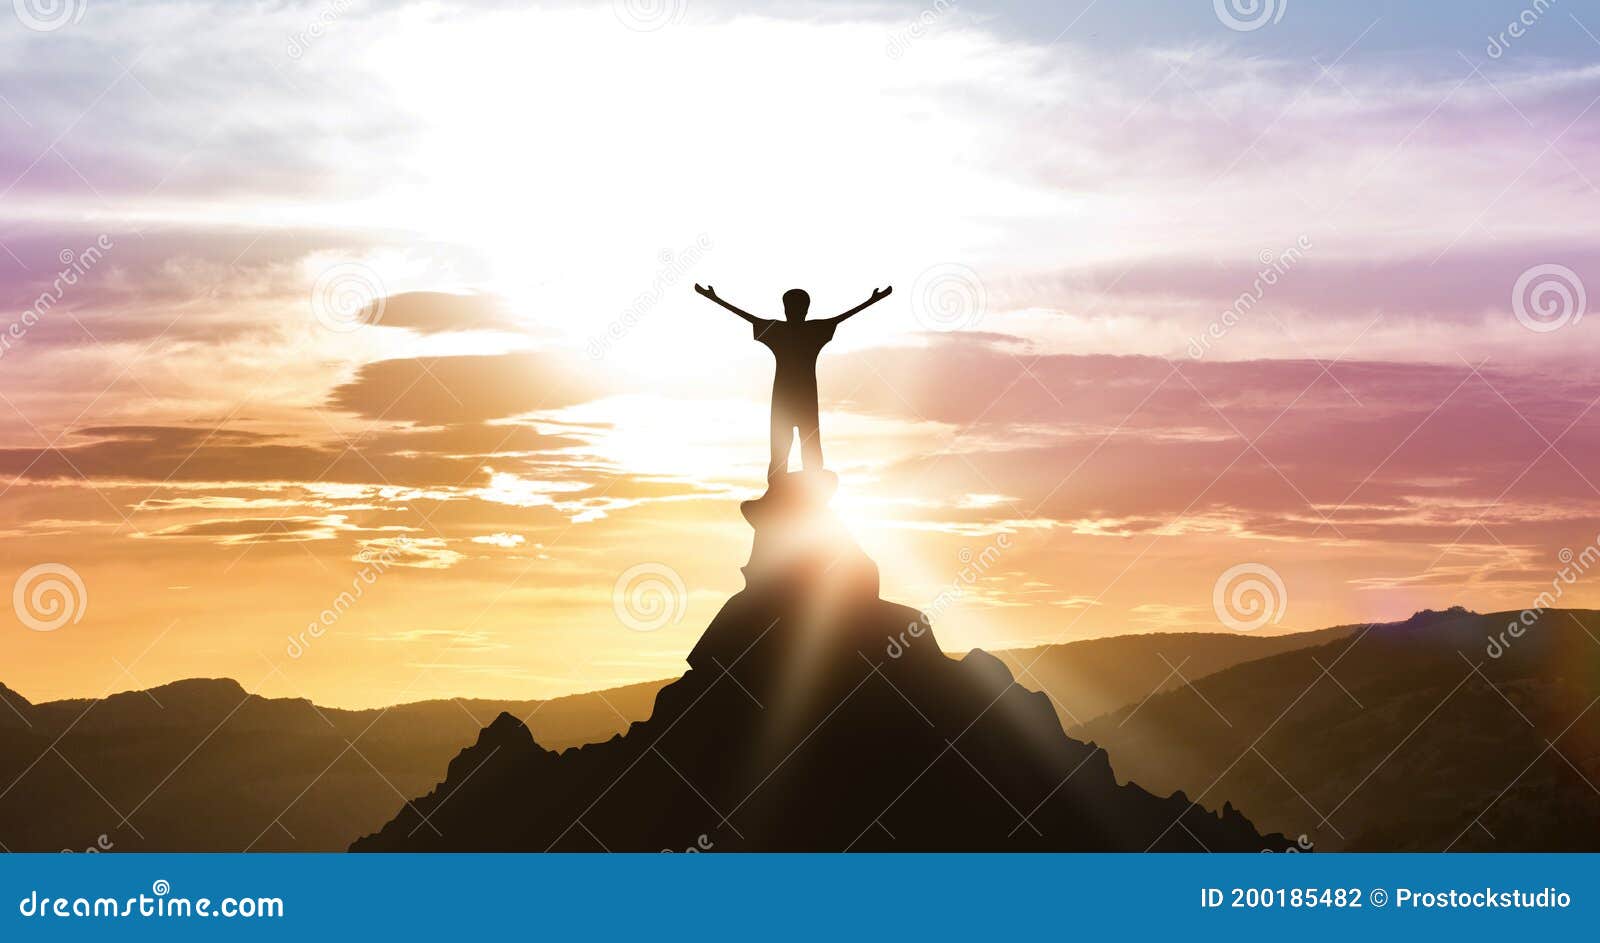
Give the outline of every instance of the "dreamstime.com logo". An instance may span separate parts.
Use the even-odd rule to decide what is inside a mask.
[[[81,22],[87,10],[87,0],[13,0],[14,13],[24,27],[35,32],[52,32]]]
[[[620,575],[614,585],[612,598],[614,611],[618,619],[625,627],[637,632],[651,632],[681,622],[687,608],[687,591],[684,582],[677,572],[665,564],[650,562],[632,566]]]
[[[687,0],[613,0],[613,10],[619,21],[628,28],[640,32],[653,32],[681,21],[686,13],[688,4]]]
[[[1309,838],[1305,833],[1301,833],[1297,838],[1293,846],[1282,849],[1282,853],[1310,853],[1314,851],[1314,841]],[[1281,853],[1276,852],[1272,849],[1263,849],[1262,853]]]
[[[373,268],[354,262],[343,262],[331,266],[320,273],[313,286],[310,298],[312,313],[318,323],[329,330],[340,333],[349,333],[380,321],[387,300],[382,280]]]
[[[1275,24],[1281,20],[1287,8],[1288,0],[1213,0],[1214,10],[1219,21],[1229,29],[1239,32],[1251,32],[1270,24]]]
[[[1512,648],[1516,640],[1521,638],[1527,629],[1536,625],[1546,611],[1554,607],[1565,595],[1566,587],[1574,585],[1600,563],[1600,536],[1577,553],[1565,546],[1556,554],[1560,565],[1551,580],[1551,588],[1538,594],[1529,607],[1521,611],[1498,636],[1487,636],[1486,654],[1493,659],[1498,659]]]
[[[943,17],[956,7],[956,0],[935,0],[932,4],[923,10],[915,20],[890,34],[885,50],[887,57],[897,60],[903,57],[913,43],[927,35],[933,26]]]
[[[1287,592],[1284,582],[1277,572],[1270,567],[1260,563],[1246,563],[1231,567],[1219,577],[1214,587],[1213,604],[1216,616],[1223,625],[1235,631],[1252,631],[1270,623],[1275,625],[1281,621],[1287,606]]]
[[[714,843],[709,838],[707,834],[702,833],[697,838],[694,844],[682,850],[685,853],[701,853],[711,851],[714,847]],[[662,853],[674,854],[676,850],[671,848],[663,848]]]
[[[114,849],[115,844],[105,833],[98,836],[93,844],[81,850],[81,853],[90,854],[97,854],[109,852]],[[80,853],[77,849],[63,848],[60,853],[67,854]]]
[[[962,546],[956,555],[960,565],[957,574],[919,614],[918,620],[910,623],[899,635],[887,637],[885,651],[892,660],[902,657],[913,643],[931,631],[932,622],[962,598],[997,566],[1003,554],[1014,546],[1010,533],[1000,533],[987,545],[975,552],[970,547]]]
[[[1313,246],[1309,236],[1301,235],[1294,245],[1280,252],[1264,249],[1258,256],[1261,266],[1249,289],[1239,295],[1230,307],[1208,325],[1200,334],[1188,339],[1187,353],[1193,359],[1198,360],[1204,357],[1214,341],[1220,341],[1232,328],[1240,323],[1265,298],[1268,289],[1276,285],[1296,265],[1301,261]]]
[[[1557,264],[1541,264],[1528,269],[1521,274],[1513,287],[1512,298],[1513,311],[1518,321],[1529,330],[1540,333],[1554,332],[1570,324],[1576,325],[1586,312],[1587,299],[1585,287],[1578,274],[1571,269]]]
[[[924,327],[933,331],[948,332],[972,327],[979,323],[987,312],[988,298],[986,286],[978,273],[969,267],[954,262],[928,268],[917,279],[912,289],[911,306],[916,320]]]
[[[345,14],[354,4],[354,0],[333,0],[320,11],[316,17],[303,28],[290,36],[284,48],[288,57],[297,61],[301,59],[316,41],[322,38],[333,24]]]
[[[1515,41],[1525,36],[1530,29],[1539,22],[1556,0],[1534,0],[1532,4],[1526,8],[1497,35],[1490,35],[1485,50],[1490,59],[1498,60],[1508,51]]]
[[[81,621],[87,608],[88,598],[84,582],[72,568],[60,563],[46,563],[29,568],[18,577],[13,590],[13,606],[17,617],[27,628],[41,632],[54,631],[69,623],[75,624]]]
[[[591,359],[601,360],[613,345],[627,335],[653,309],[665,298],[668,290],[683,281],[691,269],[700,262],[713,246],[710,236],[702,232],[694,242],[677,252],[665,249],[658,255],[660,266],[648,290],[639,294],[628,308],[617,318],[612,320],[602,333],[590,338],[587,349]]]
[[[372,586],[399,558],[399,552],[405,548],[403,544],[396,548],[387,548],[374,555],[371,548],[364,548],[355,558],[363,565],[351,580],[351,589],[340,592],[298,636],[287,636],[286,653],[290,659],[297,660],[304,656],[316,640],[322,638],[364,595],[366,587]]]
[[[98,918],[158,917],[282,918],[285,914],[284,899],[262,897],[226,898],[216,901],[206,898],[172,897],[170,881],[158,879],[151,884],[150,892],[127,898],[106,896],[93,898],[42,896],[36,889],[19,900],[18,911],[23,918]]]
[[[61,267],[54,278],[35,299],[32,305],[0,333],[0,357],[4,355],[26,336],[29,330],[40,322],[67,298],[68,294],[102,261],[115,244],[109,235],[102,234],[81,251],[62,249],[57,257]]]

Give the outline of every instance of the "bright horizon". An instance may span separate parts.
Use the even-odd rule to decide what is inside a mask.
[[[762,488],[771,359],[740,321],[692,293],[696,281],[766,318],[789,287],[810,290],[814,318],[837,314],[891,284],[893,296],[843,326],[820,360],[824,449],[842,484],[835,504],[883,573],[883,598],[931,611],[946,650],[1018,648],[1145,631],[1232,631],[1215,602],[1224,573],[1273,574],[1270,633],[1404,619],[1418,609],[1522,610],[1573,567],[1561,606],[1600,607],[1583,552],[1600,541],[1600,348],[1583,286],[1599,286],[1600,15],[1553,3],[1528,22],[1515,2],[1286,4],[1280,19],[1237,30],[1207,3],[901,3],[769,5],[757,14],[698,0],[643,4],[289,4],[248,16],[205,2],[89,3],[70,24],[0,31],[0,525],[5,586],[38,567],[66,567],[83,585],[66,624],[40,632],[16,606],[0,628],[0,681],[33,701],[95,696],[193,677],[232,677],[254,693],[353,708],[446,697],[541,698],[669,677],[740,579],[751,537],[737,506]],[[666,622],[619,604],[613,594],[628,575],[666,587]],[[335,607],[324,635],[294,644]]]

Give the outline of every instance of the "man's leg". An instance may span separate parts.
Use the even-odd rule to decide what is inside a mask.
[[[774,479],[787,471],[789,454],[791,449],[794,431],[794,422],[774,403],[770,419],[771,455],[768,473],[769,480]]]
[[[818,413],[817,407],[813,404],[797,418],[797,426],[801,440],[802,468],[807,471],[819,471],[823,469],[823,455],[820,437]]]

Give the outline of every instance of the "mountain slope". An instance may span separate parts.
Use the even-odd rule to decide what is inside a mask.
[[[357,851],[647,851],[692,847],[752,851],[1208,850],[1251,851],[1287,847],[1281,835],[1263,839],[1231,805],[1216,814],[1193,806],[1182,795],[1159,798],[1134,785],[1118,786],[1102,749],[1066,737],[1048,698],[1017,685],[1001,660],[977,650],[958,661],[945,657],[918,612],[878,599],[877,569],[825,508],[833,484],[824,472],[778,477],[765,497],[743,507],[756,532],[746,589],[726,603],[689,657],[690,672],[661,690],[649,719],[632,725],[626,734],[559,755],[540,746],[519,721],[503,715],[451,763],[447,777],[431,792],[403,806],[390,824],[352,846]],[[886,639],[908,637],[897,658],[883,656]]]
[[[306,700],[248,696],[235,681],[198,679],[92,700],[30,704],[13,694],[7,701],[19,711],[0,708],[0,846],[15,851],[56,851],[99,844],[101,835],[119,851],[341,850],[355,836],[380,825],[404,796],[422,790],[443,775],[449,757],[474,739],[485,721],[505,710],[523,718],[553,744],[564,747],[609,737],[626,726],[623,718],[647,711],[658,685],[640,685],[542,702],[433,701],[364,712],[318,708]]]
[[[995,653],[1022,684],[1048,694],[1067,728],[1073,727],[1158,693],[1182,687],[1187,682],[1244,662],[1302,648],[1327,644],[1350,635],[1359,627],[1347,626],[1275,636],[1260,636],[1236,633],[1157,633],[1120,636]]]
[[[0,683],[0,730],[24,728],[30,725],[33,708],[28,701],[4,685]]]
[[[1518,613],[1477,615],[1456,609],[1446,613],[1421,613],[1406,622],[1377,626],[1339,642],[1242,664],[1095,721],[1074,731],[1105,746],[1122,775],[1154,789],[1183,789],[1204,801],[1227,795],[1267,828],[1305,835],[1321,850],[1595,850],[1600,844],[1600,710],[1592,710],[1600,696],[1600,616],[1593,612],[1549,610],[1518,639],[1506,632]]]

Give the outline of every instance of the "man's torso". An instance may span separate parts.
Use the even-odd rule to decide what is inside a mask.
[[[809,398],[814,402],[816,393],[816,361],[821,349],[832,339],[836,325],[826,321],[807,321],[797,322],[758,320],[754,326],[754,337],[773,352],[776,363],[774,391],[776,399]]]

